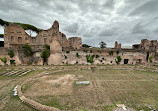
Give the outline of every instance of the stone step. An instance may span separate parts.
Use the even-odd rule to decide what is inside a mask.
[[[19,71],[15,71],[15,72],[8,75],[7,76],[9,77],[16,74],[22,70],[17,70]]]
[[[23,76],[32,71],[33,70],[29,70],[25,72],[20,75],[19,76],[19,77]]]
[[[14,75],[13,76],[13,77],[18,76],[27,71],[28,70],[22,70],[22,71]]]
[[[4,74],[3,75],[3,76],[7,76],[7,75],[15,73],[13,72],[15,71],[10,71]]]

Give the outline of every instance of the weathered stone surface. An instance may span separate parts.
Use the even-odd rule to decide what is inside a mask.
[[[77,49],[80,49],[82,46],[82,42],[80,37],[71,37],[68,39],[70,47]]]
[[[121,42],[119,45],[117,41],[115,41],[115,47],[113,48],[120,49],[121,49]]]
[[[50,57],[48,59],[48,65],[53,65],[51,64],[55,65],[59,65],[62,64],[62,48],[60,44],[57,40],[54,39],[50,45]]]

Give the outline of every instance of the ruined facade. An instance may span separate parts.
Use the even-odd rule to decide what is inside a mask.
[[[146,39],[143,39],[140,44],[135,44],[132,49],[122,49],[121,47],[121,43],[119,44],[116,40],[114,48],[107,48],[103,49],[95,48],[86,48],[82,47],[82,41],[80,37],[71,37],[67,39],[66,35],[63,33],[59,31],[59,22],[55,21],[52,26],[52,27],[47,30],[42,30],[34,37],[32,37],[26,33],[24,29],[20,26],[15,24],[9,24],[11,25],[5,27],[4,32],[4,47],[1,47],[0,50],[1,50],[0,57],[7,57],[8,62],[6,63],[9,64],[11,59],[15,60],[17,66],[18,65],[30,64],[35,65],[42,65],[44,64],[43,60],[40,55],[44,48],[45,43],[46,44],[50,46],[50,56],[49,56],[47,61],[48,65],[52,65],[73,64],[91,64],[87,60],[87,56],[94,56],[92,64],[112,64],[116,64],[116,59],[119,55],[122,59],[123,60],[119,63],[122,64],[147,64],[148,62],[149,56],[153,55],[155,61],[158,54],[158,41],[154,40],[150,41]],[[24,54],[23,45],[28,43],[31,47],[34,53],[32,56],[26,57]],[[9,57],[8,52],[9,49],[13,49],[15,56],[12,58]],[[5,65],[1,62],[0,60],[0,65]]]
[[[157,52],[158,46],[158,41],[156,40],[150,40],[152,41],[145,39],[141,40],[141,43],[139,44],[134,44],[132,48],[136,50],[142,50],[152,52]]]
[[[117,41],[115,41],[115,45],[114,48],[117,49],[121,49],[121,42],[119,45]]]
[[[21,49],[24,44],[29,44],[35,50],[39,50],[44,48],[42,47],[46,44],[49,45],[51,44],[53,39],[55,39],[59,42],[61,46],[65,48],[68,47],[77,48],[75,47],[80,48],[81,44],[81,38],[77,37],[68,40],[66,37],[67,36],[63,33],[59,32],[59,23],[56,21],[55,21],[50,29],[46,30],[44,30],[40,31],[36,37],[32,37],[26,33],[24,29],[20,26],[15,24],[10,24],[9,26],[5,27],[4,33],[4,47],[7,48],[17,49]],[[74,41],[76,43],[71,43]]]

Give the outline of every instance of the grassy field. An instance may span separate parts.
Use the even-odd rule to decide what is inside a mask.
[[[75,111],[85,110],[90,111],[110,111],[118,103],[124,104],[137,110],[144,109],[144,111],[149,111],[147,106],[151,106],[158,110],[158,75],[157,73],[141,71],[132,70],[108,69],[103,69],[97,70],[94,72],[88,69],[86,70],[66,71],[61,73],[53,74],[48,75],[34,79],[27,84],[23,86],[23,92],[25,96],[46,105],[53,106],[61,109]],[[50,73],[55,70],[41,70],[39,71],[34,71],[23,77],[4,77],[0,76],[0,110],[5,111],[17,111],[17,109],[20,111],[33,111],[35,110],[24,104],[16,97],[12,97],[12,91],[15,86],[22,83],[27,79],[32,78],[37,75],[41,73],[46,72]],[[76,85],[75,82],[78,81],[83,81],[85,80],[90,81],[90,85]]]

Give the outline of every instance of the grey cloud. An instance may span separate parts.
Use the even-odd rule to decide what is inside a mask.
[[[79,27],[78,23],[75,23],[71,24],[71,25],[64,28],[64,30],[68,32],[69,33],[77,33],[77,32],[79,28]]]
[[[139,42],[143,38],[153,39],[157,39],[158,28],[156,24],[158,24],[158,16],[157,18],[158,10],[158,0],[104,0],[106,1],[98,0],[57,0],[0,0],[0,15],[2,19],[9,21],[15,22],[19,22],[31,24],[43,29],[49,29],[55,20],[59,21],[60,27],[60,31],[66,33],[67,37],[74,36],[81,36],[83,40],[83,43],[88,43],[86,44],[98,46],[100,41],[105,41],[107,44],[107,46],[113,46],[115,40],[117,40],[123,44],[131,45],[134,43]],[[3,32],[2,29],[0,29],[0,32]]]
[[[114,6],[114,0],[107,0],[103,6],[105,6],[107,8],[112,9]]]
[[[143,16],[147,15],[148,16],[154,13],[157,13],[158,15],[157,9],[158,11],[158,4],[157,6],[158,2],[157,0],[149,0],[149,1],[140,6],[133,10],[130,14],[131,16],[138,15]]]
[[[138,23],[134,26],[132,31],[130,32],[133,34],[139,33],[143,34],[146,33],[146,30],[142,28],[144,27],[140,24],[143,22],[140,22]]]

